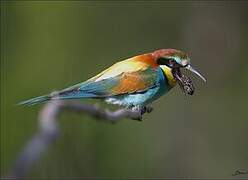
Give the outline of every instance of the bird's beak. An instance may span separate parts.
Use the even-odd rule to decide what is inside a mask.
[[[189,65],[188,64],[185,68],[199,76],[205,83],[206,81],[206,79],[198,72],[191,66]]]

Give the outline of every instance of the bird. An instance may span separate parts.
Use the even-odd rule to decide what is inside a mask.
[[[191,66],[191,60],[188,53],[175,49],[160,49],[152,52],[139,55],[117,62],[105,70],[93,77],[87,80],[56,92],[41,96],[21,102],[18,104],[29,106],[46,102],[55,99],[60,100],[93,98],[102,99],[110,104],[118,105],[122,107],[129,108],[142,111],[143,113],[147,111],[149,106],[151,103],[170,91],[178,83],[183,84],[181,70],[179,69],[184,68],[196,74],[204,81],[207,81],[202,75]]]

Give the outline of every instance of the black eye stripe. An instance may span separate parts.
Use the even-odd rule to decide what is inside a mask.
[[[176,63],[176,61],[172,58],[166,58],[162,57],[158,59],[157,62],[159,65],[172,65]]]
[[[173,59],[169,59],[169,63],[173,65],[178,63]]]
[[[158,65],[165,65],[171,68],[175,68],[186,67],[187,65],[184,66],[178,63],[177,62],[174,58],[170,58],[162,57],[158,59],[157,60]]]

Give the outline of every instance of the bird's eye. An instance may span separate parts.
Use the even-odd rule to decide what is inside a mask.
[[[178,63],[172,58],[168,58],[162,57],[163,58],[159,58],[157,61],[158,64],[161,65],[166,65],[172,68],[173,67]]]
[[[175,60],[171,58],[170,60],[169,58],[169,64],[172,65],[176,64],[176,61]]]

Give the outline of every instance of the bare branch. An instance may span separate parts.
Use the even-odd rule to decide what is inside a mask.
[[[34,162],[39,159],[42,153],[47,150],[48,146],[54,142],[58,136],[58,119],[60,114],[65,111],[68,111],[80,113],[85,113],[90,115],[101,121],[105,121],[114,123],[124,118],[128,118],[134,120],[141,120],[142,118],[141,111],[135,111],[128,109],[120,109],[115,111],[103,110],[98,107],[99,106],[94,105],[82,104],[76,101],[67,101],[55,100],[46,104],[39,114],[39,130],[37,134],[33,136],[33,138],[29,141],[20,154],[15,163],[12,169],[8,178],[17,178],[17,179],[25,177]]]

